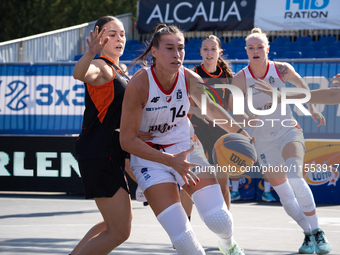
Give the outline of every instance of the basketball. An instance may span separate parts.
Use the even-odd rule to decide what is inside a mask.
[[[232,176],[236,176],[248,171],[249,172],[254,163],[256,159],[256,152],[254,146],[250,143],[250,139],[241,134],[237,133],[232,133],[230,134],[226,134],[220,137],[215,143],[213,148],[212,155],[214,163],[218,167],[224,172]]]

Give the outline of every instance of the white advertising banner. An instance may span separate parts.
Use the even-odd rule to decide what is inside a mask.
[[[340,0],[257,0],[255,9],[254,27],[259,27],[265,31],[294,30],[317,29],[340,29],[340,17],[339,13],[340,9]]]
[[[82,115],[84,110],[84,101],[85,87],[81,82],[76,80],[71,76],[44,76],[35,75],[31,76],[0,76],[0,115]]]

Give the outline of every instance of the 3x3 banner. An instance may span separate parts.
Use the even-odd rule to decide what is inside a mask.
[[[165,23],[169,25],[174,24],[178,26],[184,31],[219,31],[250,30],[254,27],[259,27],[264,31],[294,30],[315,29],[339,29],[340,25],[340,19],[338,13],[340,6],[340,1],[336,0],[230,0],[218,1],[202,0],[198,1],[168,0],[164,1],[152,0],[139,0],[137,27],[140,33],[151,33],[159,23]]]

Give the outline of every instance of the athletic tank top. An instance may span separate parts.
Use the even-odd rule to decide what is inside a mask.
[[[261,139],[267,139],[271,140],[272,138],[285,132],[285,128],[281,122],[284,121],[284,126],[292,126],[296,123],[289,105],[286,105],[286,115],[281,115],[281,104],[278,104],[276,110],[272,114],[268,115],[258,115],[257,119],[263,120],[258,122],[257,127],[247,129],[251,136],[257,137],[261,137]],[[246,94],[245,101],[247,114],[250,116],[254,114],[249,110],[248,101],[248,89],[249,87],[253,88],[252,91],[253,105],[255,109],[261,110],[265,110],[268,108],[266,105],[269,101],[273,101],[270,96],[256,90],[255,91],[254,87],[260,87],[255,84],[255,77],[252,73],[249,65],[242,69],[244,73],[246,80]],[[285,87],[285,83],[277,69],[275,62],[269,61],[267,68],[266,74],[261,78],[272,86],[272,87],[281,91],[281,87]],[[254,125],[254,122],[251,122],[251,125]]]
[[[192,70],[195,72],[200,75],[206,85],[210,85],[209,86],[205,86],[205,90],[206,89],[214,95],[216,100],[223,108],[228,109],[228,107],[230,92],[228,89],[215,89],[214,86],[216,84],[229,84],[230,82],[229,78],[226,75],[222,69],[218,64],[217,66],[217,70],[213,73],[209,73],[204,67],[203,63],[199,64],[201,65],[195,66]],[[218,99],[217,97],[215,93],[219,94],[218,95]]]
[[[143,109],[143,116],[140,130],[146,132],[152,133],[155,137],[150,142],[161,145],[168,145],[183,142],[189,142],[190,136],[190,129],[189,120],[187,116],[190,106],[189,98],[185,76],[185,70],[183,66],[178,72],[173,88],[169,91],[164,91],[155,74],[153,67],[145,68],[147,72],[149,81],[149,87],[148,100]]]
[[[204,88],[213,96],[217,103],[227,110],[229,105],[230,90],[223,88],[215,88],[215,84],[229,84],[231,81],[219,65],[216,66],[216,71],[210,74],[204,67],[204,63],[200,64],[191,69],[193,71],[200,75],[203,80],[205,85]],[[212,157],[212,150],[216,140],[227,132],[218,126],[213,127],[213,122],[208,120],[206,122],[201,119],[193,114],[190,119],[193,125],[194,125],[195,133],[203,145],[207,159],[213,164]]]
[[[213,73],[209,73],[204,67],[203,62],[199,65],[195,66],[192,70],[198,74],[203,80],[205,85],[204,88],[210,92],[214,97],[217,104],[221,105],[224,109],[228,110],[230,93],[230,90],[223,88],[215,89],[215,84],[225,84],[230,83],[229,79],[223,71],[221,67],[217,64],[217,70]],[[191,118],[192,123],[196,126],[200,125],[199,126],[206,129],[207,133],[208,132],[216,131],[216,129],[220,129],[219,135],[222,131],[225,135],[225,131],[218,127],[212,128],[212,121],[208,124],[196,116],[194,114]]]
[[[123,98],[128,79],[122,74],[117,66],[110,58],[100,57],[102,59],[111,67],[114,72],[114,78],[106,84],[99,86],[94,86],[85,82],[85,108],[82,127],[82,130],[75,144],[79,160],[108,157],[119,157],[127,155],[121,148],[119,140],[119,132],[117,131],[120,127],[120,123]]]

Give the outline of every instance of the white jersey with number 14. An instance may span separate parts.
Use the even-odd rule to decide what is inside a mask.
[[[189,120],[187,116],[190,108],[190,104],[185,76],[184,66],[183,68],[182,66],[178,73],[174,84],[172,90],[168,91],[164,91],[155,74],[153,67],[145,68],[147,72],[149,80],[149,89],[148,100],[143,109],[143,117],[140,130],[144,132],[150,132],[155,136],[151,142],[155,144],[165,145],[183,142],[189,142],[190,136],[190,127]]]

